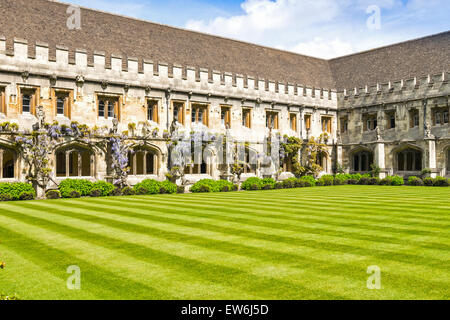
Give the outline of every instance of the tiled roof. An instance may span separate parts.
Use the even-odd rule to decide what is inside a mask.
[[[50,47],[50,57],[54,57],[56,45],[67,46],[71,51],[70,57],[76,49],[85,49],[88,53],[88,61],[92,63],[94,51],[103,51],[108,56],[112,54],[165,63],[233,73],[286,83],[299,84],[321,88],[349,88],[431,73],[439,73],[450,66],[450,32],[356,54],[331,60],[324,60],[238,41],[186,30],[89,9],[81,9],[81,30],[69,30],[66,26],[68,5],[48,0],[0,0],[0,35],[6,36],[8,49],[12,50],[13,38],[27,39],[30,44],[37,42],[47,42]]]

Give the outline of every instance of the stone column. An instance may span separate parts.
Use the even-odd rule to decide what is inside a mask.
[[[132,155],[133,163],[133,175],[137,175],[137,155],[138,153],[137,152]]]
[[[3,156],[4,150],[0,150],[0,179],[4,178],[3,177]]]
[[[436,142],[434,138],[425,138],[425,140],[427,144],[427,149],[425,163],[426,167],[430,169],[432,171],[431,176],[432,178],[436,178],[437,174],[437,170],[436,165],[437,164],[436,159]]]
[[[153,163],[154,163],[153,165],[154,171],[153,173],[157,175],[159,175],[159,159],[160,157],[156,154],[154,154],[153,157]]]
[[[376,165],[381,168],[380,177],[381,179],[386,178],[386,173],[385,154],[385,146],[384,142],[377,142],[375,147],[375,151],[374,155],[375,155],[374,159],[375,165]]]
[[[93,153],[90,157],[90,176],[95,177],[95,156]]]
[[[66,163],[66,178],[68,178],[70,174],[70,159],[71,153],[70,151],[66,151],[65,157]]]
[[[147,175],[147,156],[148,152],[146,151],[144,151],[143,154],[143,174],[146,175]]]
[[[82,175],[82,156],[81,152],[78,151],[77,153],[78,165],[78,176],[81,177]]]

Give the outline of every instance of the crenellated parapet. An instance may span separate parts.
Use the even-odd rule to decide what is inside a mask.
[[[78,76],[82,76],[86,82],[102,83],[106,81],[111,85],[127,86],[141,89],[150,88],[154,90],[173,90],[183,92],[194,92],[198,94],[207,94],[226,97],[233,99],[259,100],[278,104],[315,106],[321,108],[336,109],[337,94],[336,90],[325,88],[316,88],[305,84],[283,83],[269,79],[258,78],[251,75],[234,74],[228,72],[180,65],[175,62],[167,63],[129,57],[125,58],[116,54],[107,55],[101,51],[94,51],[92,57],[88,57],[88,52],[83,49],[74,49],[59,45],[51,49],[48,44],[41,42],[30,44],[25,40],[14,38],[13,43],[13,50],[6,50],[7,39],[0,37],[0,51],[1,71],[15,73],[27,72],[32,75],[37,75],[49,78],[56,75],[60,79],[75,80]],[[51,58],[50,50],[55,50],[55,59]]]

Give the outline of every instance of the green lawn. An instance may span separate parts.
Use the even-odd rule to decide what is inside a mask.
[[[6,261],[6,269],[0,271],[0,293],[10,294],[17,293],[22,299],[450,299],[450,208],[449,204],[450,188],[358,186],[340,186],[254,192],[145,196],[0,203],[0,260]],[[73,291],[66,288],[67,268],[70,264],[81,267],[81,290]],[[367,268],[373,265],[381,267],[381,290],[367,290]]]

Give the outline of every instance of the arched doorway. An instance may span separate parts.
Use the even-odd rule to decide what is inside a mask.
[[[17,170],[16,169],[16,164],[17,156],[16,152],[12,149],[0,145],[0,179],[14,179]]]
[[[76,144],[72,144],[57,149],[55,154],[56,160],[56,173],[57,177],[89,177],[94,176],[95,167],[94,164],[94,155],[93,151],[89,148],[81,145]]]
[[[138,146],[133,148],[133,152],[129,152],[128,157],[128,162],[130,170],[129,175],[139,176],[146,175],[158,175],[159,169],[159,162],[158,151],[152,147],[146,146]]]
[[[421,171],[423,168],[423,154],[421,150],[410,147],[397,151],[396,155],[397,171],[401,172],[414,171]]]

